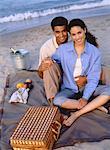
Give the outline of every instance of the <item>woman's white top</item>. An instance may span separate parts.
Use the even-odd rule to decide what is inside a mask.
[[[74,69],[73,76],[74,78],[81,75],[82,70],[82,66],[81,59],[79,56],[76,61],[75,68]]]

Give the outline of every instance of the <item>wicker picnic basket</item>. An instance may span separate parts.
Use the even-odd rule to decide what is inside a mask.
[[[10,143],[14,150],[51,150],[55,141],[58,139],[59,134],[61,126],[61,115],[57,107],[47,107],[43,106],[45,107],[30,107],[19,123],[17,127],[12,135],[10,139]]]

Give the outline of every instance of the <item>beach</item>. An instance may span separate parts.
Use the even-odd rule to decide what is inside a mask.
[[[29,51],[30,55],[30,56],[31,70],[36,70],[38,63],[39,52],[40,48],[45,41],[51,37],[52,33],[51,29],[50,24],[46,24],[39,27],[36,27],[19,31],[14,32],[5,34],[1,36],[0,37],[0,103],[2,100],[2,98],[6,81],[6,78],[8,74],[15,73],[16,71],[15,67],[14,67],[11,55],[11,51],[10,49],[11,47],[17,50],[18,49],[25,49]],[[99,45],[102,55],[102,61],[103,65],[105,65],[110,66],[110,40],[110,15],[105,15],[101,16],[85,18],[83,19],[87,25],[88,26],[88,30],[97,37],[97,42],[98,40]],[[66,148],[60,148],[57,150],[94,150],[92,149],[99,150],[109,150],[110,148],[110,140],[106,140],[99,142],[85,143],[81,144],[79,143],[74,146]]]

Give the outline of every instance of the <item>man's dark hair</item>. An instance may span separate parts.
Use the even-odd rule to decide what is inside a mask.
[[[51,27],[54,32],[54,27],[57,26],[64,26],[65,25],[67,29],[68,24],[68,20],[64,17],[60,16],[59,17],[55,17],[51,22]]]

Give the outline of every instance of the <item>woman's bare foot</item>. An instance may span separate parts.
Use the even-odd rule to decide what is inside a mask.
[[[78,113],[71,113],[71,116],[67,119],[63,121],[63,124],[67,126],[71,126],[74,121],[79,117],[77,114]]]
[[[106,113],[108,113],[108,110],[103,106],[99,106],[101,107],[96,108]]]

